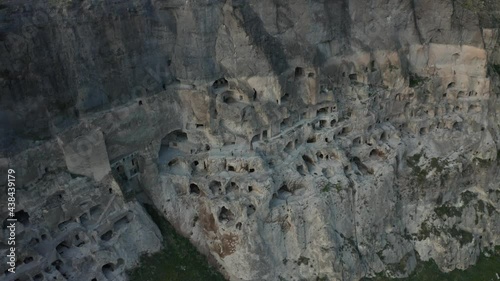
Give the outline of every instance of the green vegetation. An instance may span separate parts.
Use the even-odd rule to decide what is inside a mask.
[[[430,166],[432,169],[436,169],[437,172],[440,173],[444,170],[444,167],[448,164],[446,160],[441,161],[437,158],[431,158]]]
[[[297,263],[300,267],[301,264],[308,265],[309,261],[309,258],[302,256],[300,256],[297,262]]]
[[[407,163],[410,168],[412,168],[412,176],[415,177],[418,184],[423,184],[426,180],[427,175],[434,170],[439,174],[440,174],[445,170],[445,166],[449,163],[445,160],[441,160],[437,158],[431,158],[429,163],[421,167],[419,164],[422,157],[424,157],[424,161],[426,159],[425,155],[419,153],[407,158]],[[446,176],[445,174],[441,176]]]
[[[361,279],[367,281],[371,280],[376,281],[387,281],[391,280],[406,281],[427,281],[431,280],[442,281],[483,281],[496,280],[496,273],[500,273],[499,265],[500,263],[500,247],[496,246],[494,252],[490,253],[491,257],[486,257],[485,255],[481,255],[475,265],[465,270],[454,270],[448,273],[441,272],[435,262],[432,260],[424,262],[419,262],[413,273],[408,278],[394,279],[383,276],[380,274],[376,277],[372,279],[367,278]]]
[[[330,182],[328,182],[321,190],[321,192],[328,192],[332,190],[333,187],[337,192],[340,192],[342,189],[342,187],[340,183],[333,184]]]
[[[430,235],[431,233],[435,235],[439,235],[439,231],[431,224],[430,225],[427,221],[423,221],[420,227],[420,229],[417,235],[417,238],[419,241],[427,239]]]
[[[394,71],[395,70],[399,70],[399,67],[395,66],[390,63],[389,64],[389,70]]]
[[[213,281],[221,281],[225,280],[222,275],[213,268],[209,266],[205,257],[199,253],[189,240],[176,233],[175,229],[151,206],[146,206],[146,209],[160,229],[164,239],[163,244],[164,248],[158,253],[148,256],[143,256],[140,260],[140,266],[129,272],[128,273],[130,280],[135,281],[196,281],[200,280]]]
[[[417,75],[418,74],[411,73],[409,77],[409,86],[410,88],[414,88],[422,84],[426,81],[426,79]]]
[[[477,212],[487,213],[491,216],[495,210],[495,207],[489,203],[485,202],[481,200],[479,200],[475,208]]]
[[[500,65],[497,65],[496,64],[492,65],[492,66],[496,73],[500,75]]]
[[[477,194],[474,193],[470,191],[466,191],[461,194],[461,196],[462,200],[464,204],[464,205],[468,205],[471,201],[477,198]]]
[[[469,10],[476,13],[481,11],[484,10],[485,5],[485,1],[483,0],[461,0],[459,3],[462,8]]]
[[[427,175],[427,171],[419,166],[420,158],[424,155],[420,154],[415,154],[407,159],[407,163],[410,168],[412,168],[412,175],[416,178],[418,183],[420,184],[424,183]]]
[[[437,216],[441,218],[448,217],[461,217],[463,208],[459,208],[445,204],[445,205],[440,206],[435,208],[434,211],[437,215]]]
[[[321,190],[321,192],[329,192],[331,189],[331,183],[329,183],[325,185]]]
[[[450,230],[450,235],[454,238],[458,240],[462,246],[468,244],[472,242],[473,238],[473,237],[472,233],[459,229],[455,226]]]
[[[491,166],[493,163],[493,161],[490,161],[485,159],[477,158],[477,157],[473,159],[473,164],[474,162],[477,166],[478,165],[483,168],[487,168]]]

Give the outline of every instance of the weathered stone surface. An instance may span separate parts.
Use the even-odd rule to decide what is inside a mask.
[[[19,207],[29,214],[29,225],[23,226],[21,244],[35,261],[19,267],[19,275],[4,278],[34,278],[39,273],[47,278],[125,280],[123,269],[133,267],[141,253],[158,251],[162,237],[135,199],[147,194],[158,210],[231,280],[356,280],[379,273],[394,277],[408,276],[419,260],[434,259],[442,271],[473,266],[481,252],[500,244],[500,196],[498,166],[498,123],[500,71],[498,4],[492,1],[360,1],[166,1],[6,2],[0,9],[1,116],[4,121],[1,127],[2,169],[13,167],[18,173]],[[78,230],[79,240],[69,228]],[[84,213],[90,223],[81,222]]]

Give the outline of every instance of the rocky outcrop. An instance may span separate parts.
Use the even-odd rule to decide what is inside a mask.
[[[392,277],[408,276],[419,260],[434,259],[442,271],[473,266],[481,252],[500,244],[500,190],[498,186],[498,144],[499,39],[498,4],[491,1],[316,1],[235,1],[71,2],[17,4],[8,2],[0,10],[5,16],[1,24],[2,99],[0,111],[5,120],[2,137],[5,167],[18,169],[19,202],[31,221],[25,233],[52,233],[47,243],[32,235],[45,245],[33,263],[40,270],[57,261],[65,265],[41,275],[80,281],[67,268],[71,266],[100,280],[124,278],[123,269],[133,267],[141,253],[159,250],[160,234],[135,199],[146,193],[160,212],[231,280],[356,280],[379,273]],[[39,205],[63,191],[73,195],[56,198],[57,218],[47,219],[50,208]],[[72,235],[65,227],[73,225],[90,238],[81,251]],[[20,273],[35,278],[30,265],[20,265]],[[85,250],[93,253],[91,260],[78,260]],[[26,241],[21,240],[31,252],[37,248]],[[85,213],[91,224],[81,221]],[[117,223],[128,230],[114,229]]]

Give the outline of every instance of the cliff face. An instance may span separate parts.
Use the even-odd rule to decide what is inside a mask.
[[[0,1],[0,95],[2,170],[16,168],[18,191],[18,218],[26,218],[19,233],[20,252],[18,273],[1,278],[57,278],[64,281],[86,278],[125,280],[124,270],[135,265],[141,253],[158,251],[162,237],[135,199],[145,194],[172,224],[215,263],[230,280],[354,280],[380,273],[393,277],[407,276],[419,260],[433,259],[443,271],[471,266],[482,252],[500,244],[500,194],[497,153],[500,134],[497,96],[500,91],[499,4],[489,0],[281,1],[113,1],[24,2]]]

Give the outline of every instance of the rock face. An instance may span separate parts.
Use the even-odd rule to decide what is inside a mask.
[[[139,255],[160,249],[161,235],[135,198],[146,194],[173,225],[216,264],[229,280],[355,280],[380,273],[392,277],[408,276],[419,260],[434,259],[442,271],[473,266],[481,252],[500,244],[500,193],[498,167],[500,68],[499,3],[488,0],[300,1],[87,1],[77,2],[0,2],[1,117],[2,169],[16,168],[20,250],[17,274],[2,276],[6,280],[51,280],[125,280],[124,270],[136,265]],[[6,207],[1,209],[2,219],[7,218]],[[8,247],[2,243],[2,257]]]

